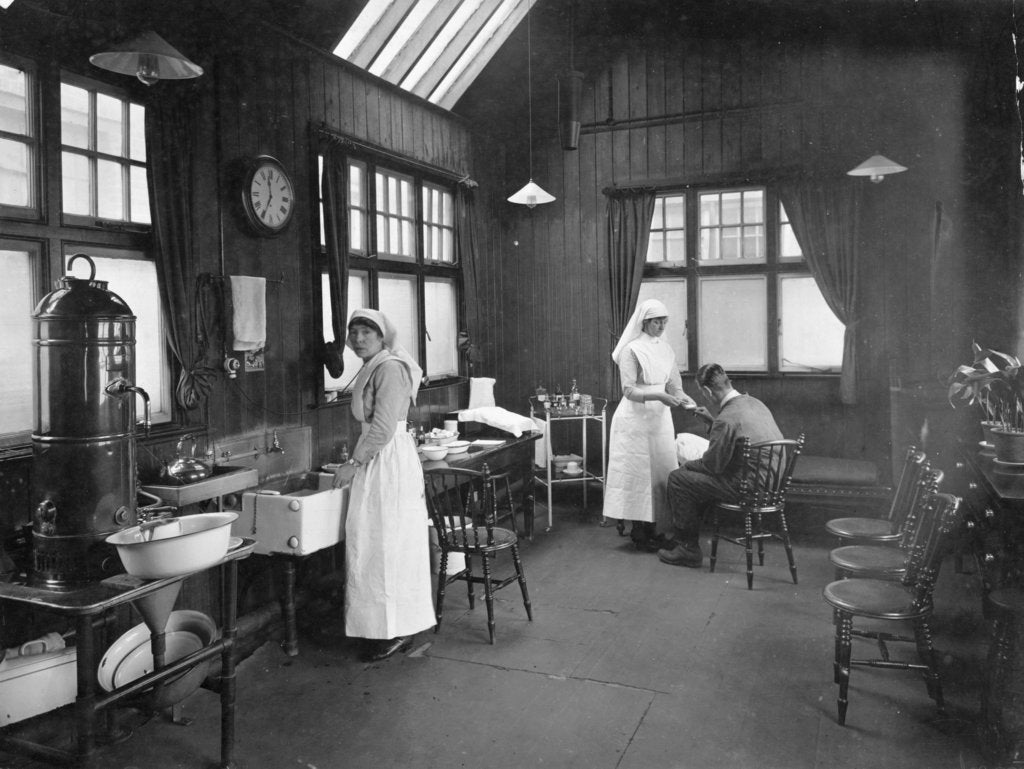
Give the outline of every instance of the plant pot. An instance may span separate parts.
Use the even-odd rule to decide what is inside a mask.
[[[992,440],[995,447],[996,459],[1002,462],[1016,464],[1024,464],[1024,431],[1016,428],[998,427],[992,429]]]

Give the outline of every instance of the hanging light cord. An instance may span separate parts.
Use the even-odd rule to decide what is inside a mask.
[[[529,178],[532,182],[532,58],[531,37],[530,14],[532,0],[527,0],[528,4],[526,17],[527,23],[528,73],[528,125],[529,147]]]

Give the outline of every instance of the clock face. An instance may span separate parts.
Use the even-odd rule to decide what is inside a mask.
[[[261,162],[255,168],[251,175],[245,200],[248,213],[256,226],[272,233],[280,231],[287,225],[291,217],[294,205],[294,196],[291,181],[278,164],[269,162]]]

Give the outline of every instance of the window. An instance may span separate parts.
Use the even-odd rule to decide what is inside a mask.
[[[61,81],[62,211],[69,215],[146,224],[150,224],[144,133],[144,107],[121,98],[101,92],[95,88]]]
[[[35,173],[38,158],[37,131],[37,109],[34,96],[34,78],[31,69],[0,63],[0,214],[17,216],[36,213],[38,209],[38,193]]]
[[[6,279],[0,291],[0,357],[6,375],[0,389],[0,445],[27,445],[34,424],[35,356],[32,314],[40,299],[53,288],[53,279],[66,273],[67,258],[76,253],[87,253],[96,265],[96,277],[124,299],[136,316],[136,383],[149,393],[154,422],[171,420],[172,386],[155,263],[149,256],[149,212],[143,106],[130,102],[121,91],[98,82],[34,66],[5,53],[0,56],[0,231],[0,266]],[[42,94],[51,95],[61,114],[60,131],[40,133]],[[75,274],[87,276],[87,263],[75,263]],[[115,228],[100,225],[104,218],[123,223]]]
[[[390,160],[386,165],[369,155],[346,159],[349,282],[347,290],[348,313],[360,307],[373,307],[387,314],[398,330],[399,341],[422,365],[425,376],[436,380],[459,375],[457,339],[459,323],[461,274],[455,249],[454,193],[451,187]],[[320,251],[322,328],[325,340],[333,338],[333,310],[330,297],[325,244],[322,239]],[[344,352],[345,372],[336,380],[324,369],[324,388],[330,400],[349,387],[361,363],[347,347]],[[321,235],[325,231],[321,192]],[[317,162],[322,170],[323,156]]]
[[[659,298],[671,311],[666,338],[675,351],[680,367],[689,371],[706,362],[719,362],[726,370],[769,373],[836,372],[841,368],[844,329],[825,301],[803,257],[784,206],[769,188],[754,187],[738,189],[699,189],[661,194],[657,196],[640,298]],[[686,229],[685,221],[697,222],[697,227]]]

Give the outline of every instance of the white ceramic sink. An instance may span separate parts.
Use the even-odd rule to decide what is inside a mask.
[[[349,491],[347,487],[340,489],[332,488],[333,474],[311,472],[269,482],[257,489],[244,492],[242,496],[242,509],[232,527],[232,535],[256,539],[254,552],[265,554],[277,553],[302,556],[335,545],[343,539]]]

